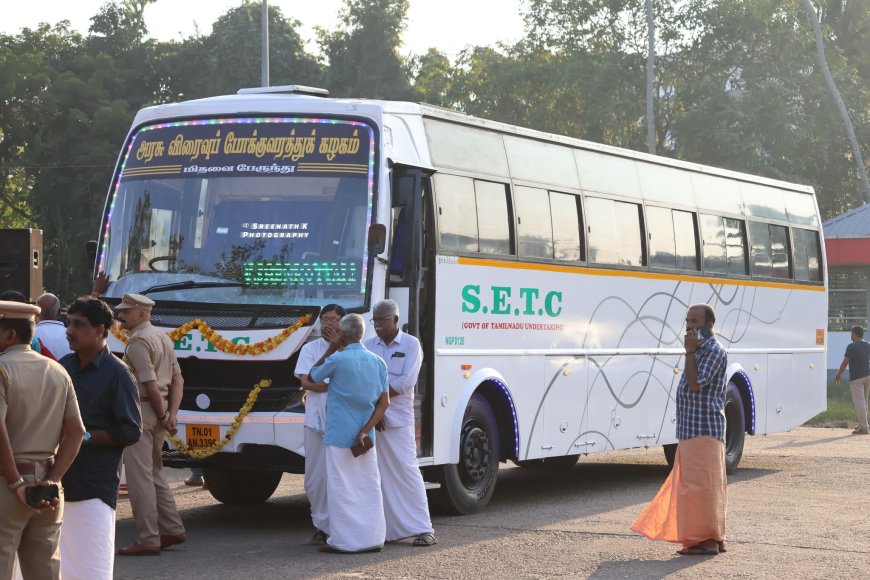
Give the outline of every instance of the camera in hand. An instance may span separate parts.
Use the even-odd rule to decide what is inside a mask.
[[[59,487],[55,484],[45,486],[39,485],[25,488],[25,499],[27,504],[33,507],[39,507],[40,501],[46,501],[50,502],[51,500],[59,497]]]

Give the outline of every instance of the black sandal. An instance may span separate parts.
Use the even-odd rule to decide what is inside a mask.
[[[313,545],[320,545],[326,542],[329,535],[322,531],[323,530],[316,529],[311,539],[310,543]]]
[[[434,534],[430,533],[424,533],[417,536],[413,541],[413,546],[420,547],[428,547],[433,545],[437,543]]]

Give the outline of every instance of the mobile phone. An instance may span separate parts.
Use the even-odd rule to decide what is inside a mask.
[[[25,490],[25,497],[26,503],[32,507],[39,507],[40,501],[47,501],[49,502],[53,499],[59,497],[59,488],[55,483],[47,486],[40,485],[28,487]]]

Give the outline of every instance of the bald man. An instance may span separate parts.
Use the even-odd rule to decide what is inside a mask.
[[[36,305],[40,307],[41,311],[37,318],[37,323],[34,335],[40,346],[40,353],[54,360],[59,360],[71,352],[66,336],[66,329],[63,323],[59,320],[60,316],[61,304],[57,296],[47,293],[37,297]]]

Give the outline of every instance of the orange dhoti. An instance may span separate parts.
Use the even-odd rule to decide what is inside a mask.
[[[701,436],[679,442],[673,468],[669,476],[653,500],[633,522],[630,529],[651,539],[679,543],[686,547],[693,546],[707,540],[725,541],[727,490],[724,443],[710,436]]]

